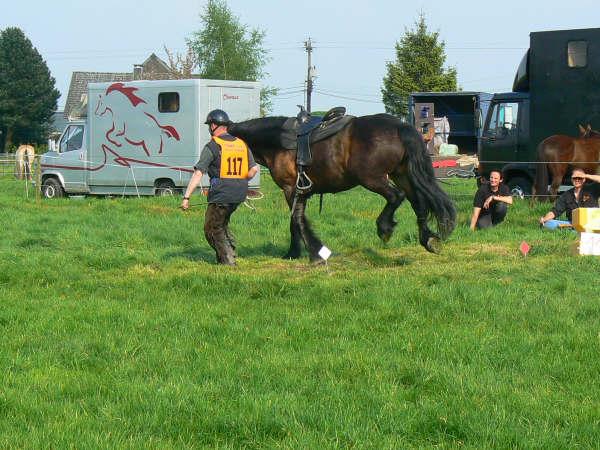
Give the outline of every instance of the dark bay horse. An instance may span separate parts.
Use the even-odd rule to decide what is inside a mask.
[[[243,139],[250,146],[257,162],[268,168],[274,181],[283,191],[287,202],[292,211],[290,224],[291,242],[286,258],[300,258],[302,240],[308,250],[311,261],[322,260],[318,253],[323,244],[312,230],[305,216],[306,202],[311,195],[344,191],[360,185],[384,197],[387,202],[376,222],[378,235],[385,243],[391,238],[395,225],[394,212],[407,197],[417,217],[420,243],[430,252],[437,252],[440,239],[446,238],[455,227],[456,215],[454,205],[435,179],[431,161],[422,138],[414,127],[402,123],[394,117],[385,113],[354,118],[338,133],[324,140],[311,144],[313,162],[305,171],[314,184],[309,193],[296,193],[296,151],[285,149],[282,143],[283,124],[288,117],[268,117],[232,124],[229,129],[230,133]],[[437,235],[428,228],[428,220],[431,216],[437,223]]]
[[[563,135],[553,135],[543,140],[538,146],[538,163],[536,169],[535,194],[539,196],[547,195],[548,177],[549,173],[552,179],[550,193],[552,198],[556,197],[559,188],[567,172],[574,167],[580,168],[589,173],[596,173],[600,160],[600,132],[591,129],[589,125],[585,128],[579,125],[580,137],[574,137]]]

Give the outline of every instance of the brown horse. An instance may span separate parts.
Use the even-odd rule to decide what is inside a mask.
[[[563,135],[553,135],[543,140],[538,146],[538,163],[536,169],[535,194],[543,198],[548,194],[548,172],[552,178],[550,197],[555,198],[567,172],[574,167],[578,167],[589,173],[596,173],[600,160],[600,132],[591,129],[590,124],[585,128],[579,125],[580,137],[574,137]]]
[[[352,118],[340,132],[324,140],[311,144],[313,161],[306,171],[313,183],[311,190],[305,193],[296,192],[297,171],[296,166],[296,150],[286,150],[282,142],[283,126],[288,117],[270,117],[251,120],[230,125],[230,133],[243,139],[250,146],[257,162],[268,168],[276,184],[283,190],[287,203],[292,211],[290,223],[291,243],[286,258],[299,258],[301,253],[301,240],[305,244],[312,262],[321,260],[319,252],[323,245],[311,228],[305,216],[306,202],[311,195],[344,191],[360,185],[383,196],[387,202],[376,222],[378,235],[386,243],[391,237],[395,227],[394,212],[407,197],[417,217],[420,243],[429,251],[437,253],[439,240],[447,237],[455,227],[456,215],[453,203],[437,183],[423,139],[416,129],[387,114],[378,114]],[[431,215],[436,220],[438,235],[428,228],[428,220]]]

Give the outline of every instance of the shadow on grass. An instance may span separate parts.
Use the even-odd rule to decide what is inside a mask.
[[[211,263],[215,263],[215,253],[211,247],[206,242],[205,246],[192,247],[178,252],[173,252],[165,254],[164,259],[178,258],[184,258],[193,261],[203,261]],[[266,256],[276,258],[282,258],[287,250],[282,247],[278,247],[271,243],[260,246],[250,247],[238,247],[236,250],[239,257]]]
[[[211,263],[215,263],[215,254],[213,250],[207,245],[207,247],[195,247],[183,250],[179,252],[175,252],[167,253],[164,256],[165,259],[178,258],[183,258],[187,259],[191,261],[202,261]]]
[[[256,256],[265,256],[275,258],[283,258],[289,248],[282,246],[277,246],[272,243],[267,243],[258,246],[238,248],[238,253],[241,257]]]
[[[370,264],[375,266],[382,267],[403,266],[407,266],[413,263],[414,259],[403,257],[396,257],[383,255],[377,252],[371,248],[363,248],[361,251],[363,255]]]

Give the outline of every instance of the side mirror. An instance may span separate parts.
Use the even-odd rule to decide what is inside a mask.
[[[478,108],[475,110],[474,117],[474,127],[476,130],[482,128],[482,121],[483,123],[482,116],[482,112],[480,108]]]

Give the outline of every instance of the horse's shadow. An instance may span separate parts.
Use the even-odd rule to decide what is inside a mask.
[[[240,256],[263,256],[275,258],[282,258],[286,251],[286,249],[282,246],[278,246],[270,242],[265,244],[252,247],[248,247],[244,248],[239,251]]]
[[[213,251],[209,247],[209,249],[201,247],[193,247],[177,252],[171,252],[164,255],[164,259],[179,258],[183,258],[191,261],[200,262],[215,262],[215,255]]]
[[[396,257],[384,255],[378,252],[371,248],[362,248],[361,252],[370,265],[381,267],[407,266],[413,263],[414,259],[403,257]]]
[[[209,247],[203,247],[197,246],[177,252],[172,252],[165,254],[164,259],[179,258],[183,258],[192,261],[214,263],[215,261],[215,252]],[[248,257],[263,256],[277,258],[282,258],[285,252],[283,248],[270,243],[268,243],[263,245],[254,247],[245,247],[237,249],[238,256],[243,258]]]

